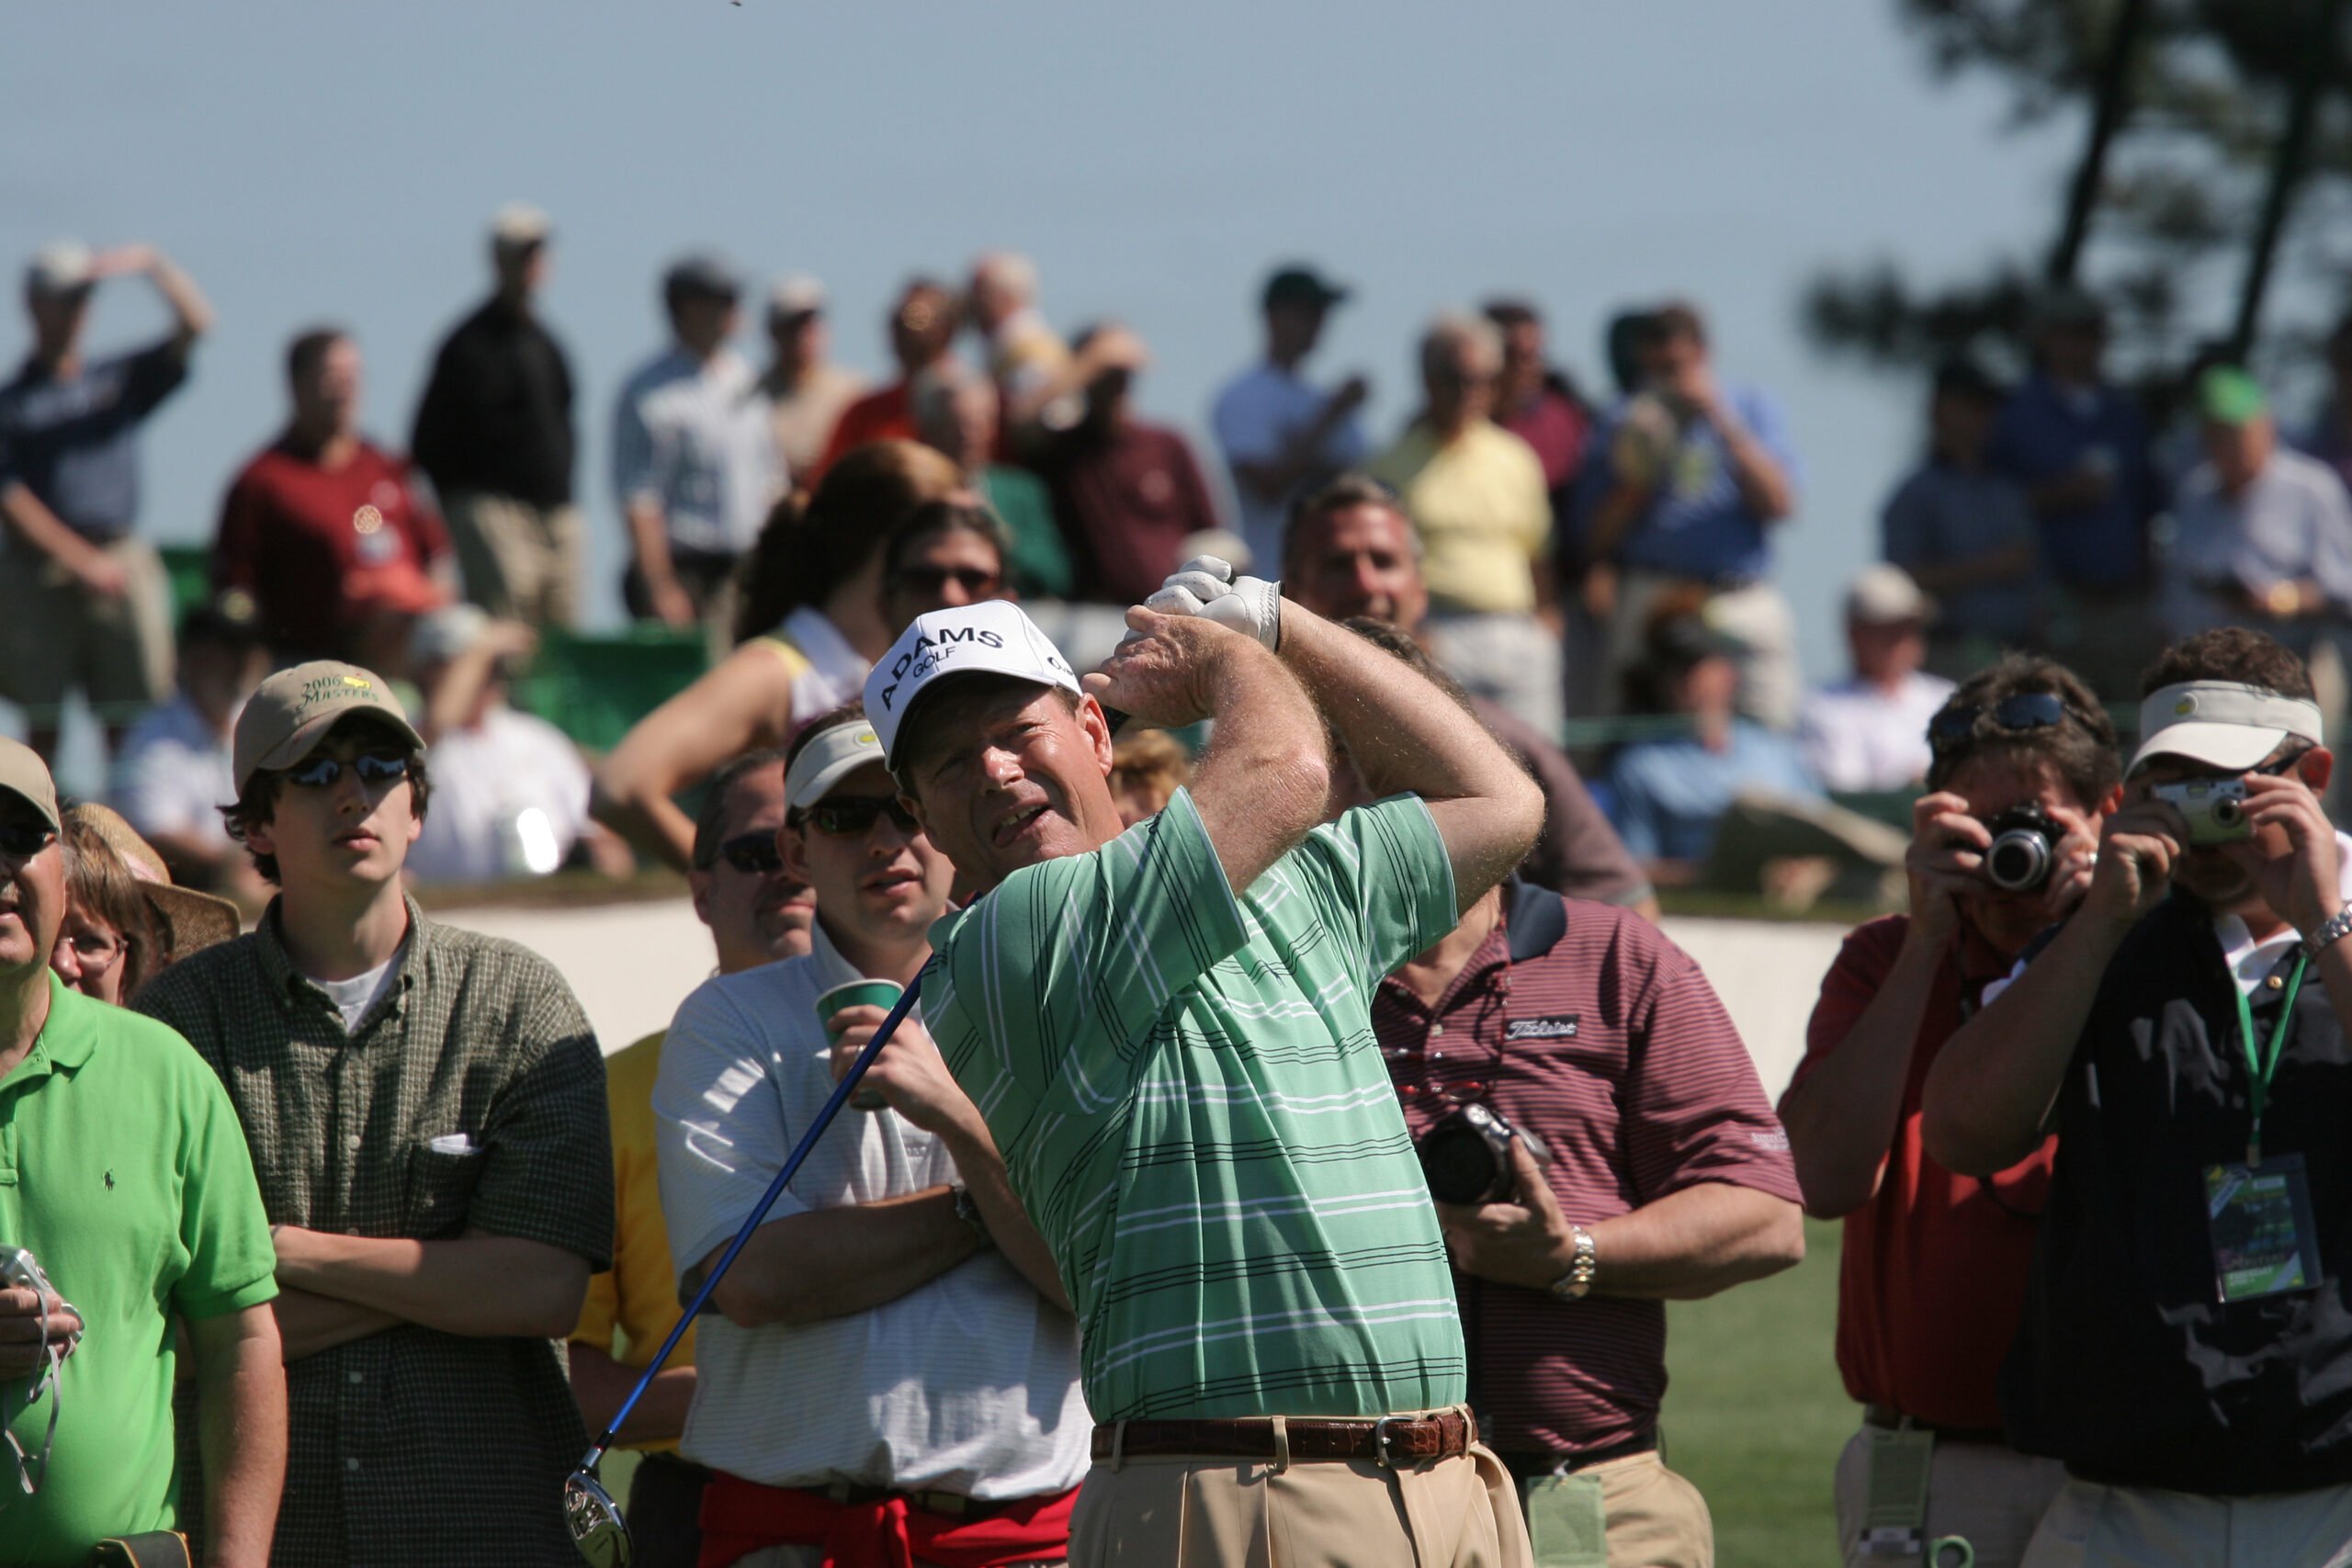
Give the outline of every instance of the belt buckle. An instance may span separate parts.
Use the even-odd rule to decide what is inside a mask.
[[[1373,1433],[1375,1450],[1374,1463],[1380,1467],[1393,1469],[1397,1467],[1388,1449],[1392,1438],[1387,1429],[1391,1424],[1406,1418],[1388,1414],[1374,1420]]]

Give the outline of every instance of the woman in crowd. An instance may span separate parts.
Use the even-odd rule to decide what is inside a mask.
[[[63,813],[63,836],[68,851],[68,909],[50,964],[66,985],[97,999],[119,1005],[163,968],[189,953],[238,935],[241,921],[235,906],[225,899],[170,884],[162,858],[120,816],[102,805],[85,802]]]

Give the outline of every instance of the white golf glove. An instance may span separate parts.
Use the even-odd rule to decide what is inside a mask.
[[[1247,576],[1236,577],[1230,565],[1217,557],[1201,556],[1183,563],[1146,602],[1146,607],[1163,614],[1205,618],[1254,637],[1271,650],[1279,650],[1281,599],[1279,581]]]

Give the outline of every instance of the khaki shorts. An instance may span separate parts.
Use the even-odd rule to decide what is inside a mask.
[[[447,525],[463,575],[468,598],[497,615],[519,618],[533,625],[568,627],[577,625],[582,563],[582,522],[576,506],[544,507],[485,492],[457,492],[446,498]]]
[[[18,547],[0,558],[0,693],[25,708],[34,728],[54,728],[67,694],[79,689],[107,726],[125,726],[172,690],[174,660],[169,580],[156,550],[141,539],[124,538],[102,547],[127,571],[128,584],[122,595],[96,595],[56,562]]]

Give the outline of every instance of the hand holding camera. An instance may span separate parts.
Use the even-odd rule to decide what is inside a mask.
[[[1544,1291],[1567,1269],[1574,1250],[1573,1232],[1543,1171],[1550,1154],[1533,1134],[1513,1127],[1485,1107],[1473,1103],[1422,1137],[1423,1161],[1454,1266],[1478,1278]],[[1442,1157],[1476,1174],[1476,1162],[1463,1158],[1468,1141],[1475,1138],[1490,1149],[1484,1192],[1466,1204],[1448,1201],[1443,1192],[1463,1190],[1431,1168],[1429,1145],[1442,1136],[1452,1136],[1453,1147],[1441,1145]],[[1480,1112],[1486,1122],[1476,1122],[1470,1113]]]

